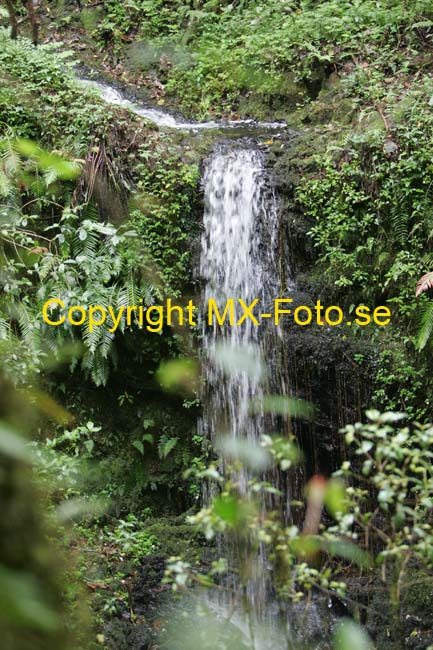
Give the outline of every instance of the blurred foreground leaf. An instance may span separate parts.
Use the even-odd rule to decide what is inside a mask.
[[[253,470],[262,470],[269,466],[271,461],[271,457],[263,447],[253,444],[245,439],[240,439],[230,435],[226,435],[219,439],[217,446],[223,457],[229,460],[234,461],[238,460],[244,465]]]
[[[353,543],[347,540],[338,539],[332,540],[327,540],[321,539],[320,545],[321,549],[333,556],[337,556],[364,568],[370,568],[372,565],[372,560],[371,556]]]
[[[214,513],[231,527],[239,527],[244,525],[246,521],[254,512],[254,506],[252,502],[248,502],[229,494],[222,494],[213,501],[213,507]]]
[[[327,482],[324,495],[324,502],[327,509],[330,514],[335,517],[339,514],[343,514],[347,511],[348,505],[346,494],[346,488],[344,482],[338,479],[332,479]]]
[[[52,419],[56,422],[64,426],[68,424],[73,420],[73,416],[55,400],[48,394],[35,388],[28,388],[20,391],[28,401],[30,403],[35,405],[40,412]]]
[[[162,389],[168,392],[184,394],[195,394],[197,387],[198,369],[198,365],[197,361],[191,358],[180,358],[161,363],[156,373],[156,377]]]
[[[263,411],[267,413],[289,417],[298,417],[304,419],[311,419],[314,414],[314,406],[309,402],[304,400],[278,395],[268,395],[261,399],[252,401],[251,406],[252,411],[256,413]]]
[[[45,604],[43,594],[36,580],[32,575],[0,565],[0,620],[9,625],[32,627],[36,629],[47,631],[55,631],[59,626],[59,621],[55,612]]]
[[[79,497],[73,497],[63,501],[57,508],[56,512],[58,520],[61,523],[88,518],[98,517],[105,513],[109,505],[109,500],[100,498],[91,500]]]
[[[335,644],[334,646],[335,650],[374,650],[374,647],[366,632],[359,626],[352,621],[347,620],[341,624],[337,631],[335,638]]]
[[[261,360],[258,349],[244,348],[234,348],[225,344],[216,344],[214,349],[209,351],[209,353],[213,360],[219,364],[227,375],[233,375],[241,373],[245,373],[250,377],[258,381],[262,379],[266,376],[266,371]]]
[[[47,178],[47,185],[54,180],[73,180],[77,179],[81,172],[80,166],[76,163],[67,160],[57,154],[49,153],[30,140],[20,138],[16,140],[15,147],[18,152],[27,157],[34,160],[39,169],[50,174]]]
[[[18,434],[12,431],[0,421],[0,454],[19,461],[27,462],[31,462],[31,455],[24,439]]]

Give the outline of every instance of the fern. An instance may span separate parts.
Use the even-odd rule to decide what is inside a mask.
[[[393,210],[391,216],[393,232],[395,240],[399,243],[403,244],[407,242],[409,230],[408,217],[407,213],[401,206],[397,205]]]
[[[11,335],[11,331],[10,324],[7,320],[7,319],[0,317],[0,340],[5,340],[9,339]]]
[[[421,323],[417,338],[417,346],[419,350],[422,350],[426,345],[432,333],[433,329],[433,302],[429,301],[423,309],[421,316]]]
[[[105,386],[108,380],[109,374],[109,365],[107,359],[104,358],[97,354],[93,356],[91,370],[91,376],[96,386]]]
[[[17,319],[19,324],[20,332],[21,336],[24,341],[29,347],[34,348],[36,343],[37,336],[35,336],[35,328],[34,324],[36,319],[34,314],[29,314],[29,311],[23,303],[18,303],[15,307]]]
[[[42,282],[46,280],[55,268],[59,264],[59,260],[57,256],[50,254],[46,254],[42,259],[39,266],[39,277]]]
[[[158,446],[158,454],[161,459],[165,459],[170,453],[174,449],[178,442],[178,437],[166,438],[168,437],[164,436],[160,440]]]
[[[0,196],[12,198],[16,198],[16,189],[13,181],[15,176],[22,170],[22,164],[20,156],[14,145],[14,135],[11,129],[7,128],[0,140]]]
[[[10,179],[4,171],[0,167],[0,196],[7,197],[9,196],[12,190],[12,184]]]

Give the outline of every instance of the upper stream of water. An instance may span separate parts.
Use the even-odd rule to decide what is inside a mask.
[[[144,105],[136,101],[132,101],[114,87],[107,84],[92,80],[81,78],[80,83],[87,87],[94,89],[107,103],[122,107],[142,117],[151,121],[161,128],[177,129],[183,131],[216,130],[228,130],[242,127],[253,130],[264,130],[273,131],[285,128],[285,124],[281,122],[258,122],[252,119],[197,122],[188,121],[180,117],[176,117],[165,111]]]

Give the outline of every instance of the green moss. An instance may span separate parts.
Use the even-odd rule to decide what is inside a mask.
[[[406,615],[411,616],[415,616],[422,619],[423,627],[433,629],[433,612],[432,608],[433,592],[433,575],[431,571],[410,569],[406,574],[405,579],[406,586],[403,591],[402,604],[402,608]]]
[[[200,533],[198,533],[194,527],[185,523],[185,517],[178,517],[176,518],[164,518],[151,521],[145,525],[145,529],[148,534],[155,535],[159,541],[159,552],[167,557],[174,556],[183,556],[191,563],[200,561],[208,550],[208,544]]]

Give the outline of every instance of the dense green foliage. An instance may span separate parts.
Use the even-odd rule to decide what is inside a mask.
[[[1,81],[0,100],[0,121],[13,129],[17,135],[36,139],[42,143],[80,155],[87,153],[89,145],[95,140],[95,135],[103,133],[108,127],[111,115],[104,106],[89,94],[87,103],[82,101],[83,91],[72,79],[70,72],[72,52],[59,52],[57,46],[46,46],[36,49],[27,41],[10,42],[6,30],[0,30],[0,77]]]
[[[432,90],[430,82],[426,77],[402,91],[403,80],[391,76],[382,107],[385,114],[379,115],[371,98],[359,118],[359,126],[350,133],[342,132],[339,141],[314,157],[314,172],[305,177],[297,192],[297,197],[306,214],[311,218],[310,235],[318,252],[317,271],[328,279],[333,296],[348,307],[361,298],[365,304],[389,304],[394,317],[389,332],[381,334],[388,348],[382,355],[377,376],[377,403],[393,408],[405,408],[416,417],[423,418],[429,409],[429,359],[415,351],[425,346],[432,328],[431,304],[425,295],[415,299],[415,282],[430,266],[432,261],[431,240],[431,158],[433,151],[430,135],[431,123],[430,99]],[[414,377],[411,386],[402,386],[408,376]],[[361,327],[355,334],[362,336]]]
[[[112,0],[104,4],[104,11],[93,18],[92,35],[105,44],[110,42],[117,51],[124,49],[122,38],[132,42],[127,52],[133,65],[142,71],[155,70],[168,95],[173,93],[181,102],[184,109],[202,114],[235,109],[252,94],[270,107],[281,111],[319,88],[324,72],[343,68],[354,61],[374,64],[380,74],[408,66],[406,53],[423,56],[432,25],[433,14],[428,0],[411,2],[388,0],[327,1],[237,2],[227,4],[212,1],[184,4],[181,0],[168,3],[140,0],[128,5]],[[352,79],[369,73],[357,67]]]

